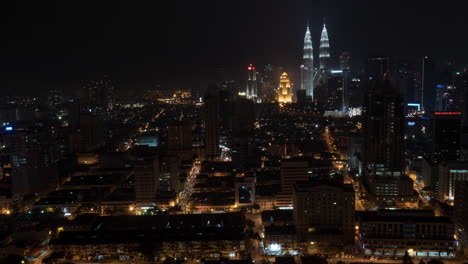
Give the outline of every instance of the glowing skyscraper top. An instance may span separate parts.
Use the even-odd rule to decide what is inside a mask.
[[[287,73],[285,71],[281,76],[280,78],[280,82],[279,87],[277,91],[278,95],[278,102],[281,104],[287,103],[291,103],[292,101],[291,84]]]
[[[248,67],[248,78],[246,90],[246,97],[255,101],[257,100],[257,95],[258,97],[257,90],[257,78],[256,80],[257,74],[256,69],[251,63]]]
[[[329,68],[330,54],[329,49],[330,51],[329,39],[325,23],[324,22],[323,29],[321,35],[319,51],[319,55],[320,69],[323,70],[328,70]]]
[[[314,79],[313,56],[313,49],[310,31],[308,24],[307,26],[304,41],[303,59],[303,63],[301,66],[301,89],[306,91],[306,95],[313,98],[314,86]]]

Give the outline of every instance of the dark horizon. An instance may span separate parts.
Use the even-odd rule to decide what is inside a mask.
[[[20,92],[38,94],[51,88],[77,89],[83,81],[109,75],[118,82],[125,83],[124,89],[138,89],[150,87],[160,80],[177,80],[185,84],[183,88],[201,87],[218,78],[243,80],[246,66],[250,63],[261,66],[268,63],[285,66],[293,77],[297,74],[302,55],[302,49],[306,20],[310,23],[315,56],[318,57],[318,44],[323,21],[326,16],[332,55],[336,59],[342,51],[350,51],[355,72],[367,56],[379,55],[408,58],[414,58],[426,55],[438,58],[442,62],[452,60],[458,65],[466,65],[468,58],[465,48],[468,44],[468,37],[463,32],[468,19],[464,14],[466,3],[457,1],[449,1],[444,5],[428,3],[422,5],[414,2],[394,1],[375,2],[366,0],[358,3],[340,0],[326,1],[294,1],[287,4],[275,1],[241,1],[218,3],[214,1],[166,3],[162,6],[155,2],[133,3],[122,1],[75,3],[55,1],[51,3],[10,4],[4,7],[3,22],[0,27],[3,33],[0,55],[1,89],[4,94]],[[223,76],[216,76],[219,67],[223,68]]]

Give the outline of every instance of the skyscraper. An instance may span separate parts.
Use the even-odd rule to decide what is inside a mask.
[[[205,97],[204,115],[205,139],[205,153],[206,159],[211,160],[215,160],[219,158],[220,152],[219,144],[220,136],[220,128],[218,110],[219,112],[218,101],[216,96],[209,95]]]
[[[191,159],[192,155],[192,122],[173,122],[168,125],[168,149],[170,154],[179,156],[183,160],[187,160]]]
[[[333,71],[328,75],[327,82],[328,91],[327,92],[328,96],[327,105],[327,109],[331,111],[340,111],[344,110],[344,104],[345,106],[344,99],[345,99],[344,92],[344,78],[343,71]]]
[[[160,173],[159,158],[158,154],[143,153],[139,153],[135,161],[134,168],[135,186],[136,202],[144,205],[148,205],[155,202],[159,187],[159,179]]]
[[[114,106],[115,102],[115,88],[113,82],[107,77],[109,76],[104,76],[103,80],[90,81],[86,82],[84,86],[84,105],[89,109],[95,111],[99,109],[104,109],[102,110],[110,109]]]
[[[278,102],[281,103],[290,103],[292,102],[292,98],[291,85],[288,75],[285,71],[281,76],[280,79],[280,84],[278,90]]]
[[[307,26],[304,41],[303,59],[303,63],[301,66],[301,90],[306,90],[306,95],[311,97],[313,100],[314,86],[314,78],[313,55],[313,49],[310,31],[309,30],[309,26]]]
[[[431,155],[432,161],[436,164],[442,161],[454,161],[459,160],[460,156],[460,151],[461,143],[460,145],[461,133],[461,120],[462,114],[459,112],[436,112],[430,115],[432,131],[432,146]]]
[[[468,181],[462,181],[457,183],[456,189],[454,211],[454,221],[457,239],[459,243],[459,249],[465,256],[468,256],[468,196],[466,195],[468,192]]]
[[[340,65],[339,66],[341,70],[350,70],[351,68],[350,62],[351,58],[350,53],[345,51],[346,52],[342,52],[342,54],[340,56],[340,62],[339,60]]]
[[[323,72],[329,70],[330,64],[330,50],[329,39],[325,23],[324,22],[323,29],[321,35],[319,51],[321,53],[319,54],[320,70]]]
[[[391,70],[391,58],[389,57],[369,57],[367,60],[366,70],[369,80],[381,80],[386,79],[389,74]]]
[[[270,102],[274,101],[276,96],[275,92],[277,85],[275,85],[276,81],[273,78],[273,67],[271,64],[267,64],[266,66],[265,64],[263,75],[262,73],[261,94],[262,102]]]
[[[56,138],[57,134],[53,127],[30,126],[32,127],[11,127],[11,131],[6,131],[5,138],[6,149],[5,153],[10,155],[11,163],[11,181],[13,194],[29,194],[36,192],[50,191],[56,188],[58,184],[58,169],[59,151]]]
[[[427,113],[434,111],[436,93],[435,72],[435,65],[433,60],[429,57],[425,56],[422,60],[421,88],[421,92],[419,93],[421,97],[420,101],[422,109]]]
[[[257,90],[257,75],[256,68],[251,64],[250,64],[247,69],[248,69],[248,78],[246,90],[246,97],[255,101],[257,100],[257,95],[258,97]]]
[[[370,83],[365,102],[364,128],[365,144],[364,167],[365,182],[369,192],[372,196],[369,200],[375,205],[384,207],[404,205],[408,203],[414,204],[418,200],[413,189],[413,181],[403,171],[405,166],[404,161],[404,105],[401,95],[397,93],[391,85],[389,80],[378,80]]]
[[[366,139],[365,148],[365,162],[368,169],[375,172],[377,170],[385,170],[389,172],[396,172],[401,173],[404,167],[404,107],[402,98],[393,88],[388,80],[383,81],[374,81],[370,83],[365,103],[365,108],[364,127]]]
[[[245,169],[248,167],[249,159],[249,148],[253,142],[254,124],[255,120],[254,111],[254,105],[252,101],[244,98],[240,98],[232,102],[232,111],[233,115],[232,120],[232,159],[233,167],[237,169]]]

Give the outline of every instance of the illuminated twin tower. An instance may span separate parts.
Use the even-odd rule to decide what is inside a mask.
[[[325,23],[324,22],[323,29],[321,35],[319,50],[319,68],[314,68],[313,52],[313,48],[309,25],[307,25],[304,41],[303,60],[303,64],[300,66],[301,70],[301,89],[306,91],[306,96],[308,96],[314,101],[314,93],[315,83],[319,81],[325,77],[325,73],[329,70],[330,58],[330,48],[328,35]]]

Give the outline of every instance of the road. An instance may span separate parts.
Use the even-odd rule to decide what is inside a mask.
[[[192,194],[193,190],[193,188],[196,182],[196,178],[200,172],[201,167],[201,163],[196,161],[197,162],[194,162],[191,170],[184,187],[184,190],[181,191],[179,198],[179,205],[183,212],[187,213],[187,206],[189,202],[191,194]]]
[[[366,211],[365,201],[360,197],[360,192],[361,194],[359,183],[347,174],[346,169],[346,163],[342,161],[333,162],[333,164],[335,171],[345,174],[345,183],[349,183],[353,184],[353,186],[355,193],[355,211]],[[322,136],[325,142],[330,153],[338,153],[341,160],[346,160],[347,158],[345,154],[339,152],[336,145],[334,144],[332,136],[331,136],[329,127],[327,126],[324,130]]]

